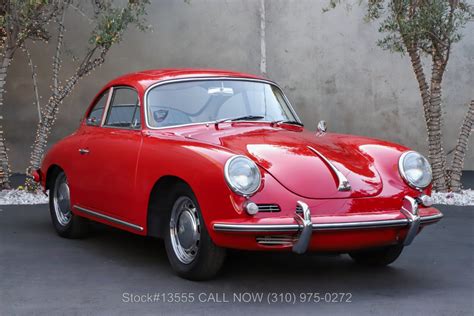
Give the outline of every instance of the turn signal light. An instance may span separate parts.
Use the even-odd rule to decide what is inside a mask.
[[[418,197],[419,202],[424,206],[428,207],[433,205],[433,198],[431,196],[425,195],[420,195],[422,196]]]
[[[259,209],[258,205],[255,203],[251,201],[247,201],[244,206],[244,208],[249,215],[254,215],[258,213]]]

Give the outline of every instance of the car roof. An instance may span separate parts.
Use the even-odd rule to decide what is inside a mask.
[[[106,87],[118,85],[123,85],[140,86],[144,91],[153,84],[162,81],[177,79],[179,79],[209,77],[218,77],[243,78],[265,80],[264,78],[255,75],[244,73],[224,70],[212,69],[184,68],[171,68],[167,69],[144,70],[123,75],[109,82]]]

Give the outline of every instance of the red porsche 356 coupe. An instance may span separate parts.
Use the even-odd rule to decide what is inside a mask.
[[[253,250],[291,250],[297,253],[315,251],[348,253],[356,262],[373,265],[386,265],[393,262],[424,226],[439,221],[443,215],[432,206],[430,195],[431,167],[422,155],[403,146],[375,139],[326,132],[325,122],[321,121],[316,132],[306,130],[281,90],[274,82],[251,75],[224,71],[165,69],[139,72],[126,75],[110,82],[96,95],[77,131],[52,147],[44,158],[41,168],[33,174],[50,195],[50,210],[54,227],[61,236],[71,238],[83,237],[90,219],[138,234],[164,238],[167,253],[171,266],[180,276],[191,279],[206,279],[214,276],[223,263],[226,248]]]

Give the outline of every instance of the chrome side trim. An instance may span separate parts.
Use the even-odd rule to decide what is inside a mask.
[[[150,126],[148,119],[148,93],[154,88],[158,86],[172,83],[183,82],[195,81],[208,80],[214,80],[219,81],[219,80],[242,81],[257,82],[269,84],[279,89],[291,113],[293,114],[297,121],[301,123],[301,119],[299,118],[287,97],[279,85],[274,82],[270,80],[250,78],[243,77],[221,76],[197,76],[188,78],[172,79],[159,81],[153,84],[145,90],[144,99],[144,106],[143,108],[145,119],[146,128],[154,130],[167,129],[178,127],[190,126],[195,125],[201,125],[212,124],[216,121],[200,122],[184,124],[170,126],[158,127],[154,127]],[[261,123],[264,122],[271,123],[270,121],[257,121]]]
[[[138,231],[144,231],[143,227],[124,221],[110,216],[95,212],[85,208],[75,205],[73,207],[82,212],[108,221],[128,227]]]
[[[310,146],[306,146],[308,148],[320,157],[332,170],[335,173],[338,180],[338,191],[349,191],[351,190],[351,186],[349,182],[345,176],[336,168],[332,162],[323,155],[317,150]]]
[[[353,222],[331,223],[319,224],[314,222],[312,225],[312,230],[333,230],[356,229],[386,228],[389,227],[403,227],[408,225],[408,219],[398,219],[394,220],[369,221],[361,222]],[[215,223],[213,226],[214,231],[229,232],[299,232],[299,224],[285,224],[273,225],[257,224],[219,223]],[[421,224],[429,224],[438,221],[444,217],[442,213],[435,215],[421,217]]]

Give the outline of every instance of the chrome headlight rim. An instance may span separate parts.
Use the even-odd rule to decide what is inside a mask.
[[[232,191],[237,194],[246,197],[252,196],[254,194],[260,189],[262,181],[261,174],[259,169],[256,163],[245,155],[234,155],[227,160],[224,167],[224,177],[227,184]],[[242,158],[248,161],[252,167],[253,167],[258,171],[256,172],[258,179],[258,185],[254,190],[248,191],[244,191],[242,190],[233,183],[230,179],[229,169],[233,161],[237,159],[242,159]]]
[[[399,160],[398,165],[399,172],[402,178],[407,185],[417,190],[421,190],[425,189],[431,185],[433,179],[432,176],[432,171],[431,166],[429,162],[426,157],[425,157],[416,151],[410,150],[405,152],[400,156]],[[430,180],[426,186],[420,186],[413,183],[409,178],[406,173],[406,171],[404,167],[404,161],[406,157],[411,154],[415,154],[424,159],[428,164]]]

